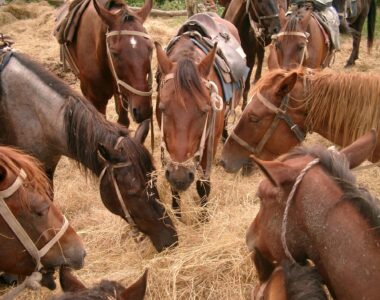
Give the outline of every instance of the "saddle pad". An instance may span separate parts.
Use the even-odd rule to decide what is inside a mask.
[[[339,30],[339,17],[335,9],[331,6],[322,11],[318,12],[314,12],[313,15],[318,22],[323,28],[325,30],[323,30],[327,36],[329,42],[331,42],[332,49],[340,49]]]

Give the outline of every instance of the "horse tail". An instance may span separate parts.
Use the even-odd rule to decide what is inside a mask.
[[[370,5],[367,23],[368,21],[367,32],[368,37],[367,46],[368,52],[370,52],[373,45],[375,29],[376,15],[376,0],[370,0]]]

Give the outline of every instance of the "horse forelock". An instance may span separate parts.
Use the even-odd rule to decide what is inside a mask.
[[[342,197],[337,205],[343,201],[348,201],[355,207],[362,217],[366,219],[369,225],[376,235],[380,236],[380,209],[379,200],[368,192],[366,189],[357,186],[356,180],[349,168],[349,164],[345,156],[335,152],[327,150],[321,146],[318,145],[310,148],[302,147],[298,147],[280,158],[283,161],[294,157],[307,155],[319,158],[319,163],[329,174],[334,181],[341,189],[343,193]]]

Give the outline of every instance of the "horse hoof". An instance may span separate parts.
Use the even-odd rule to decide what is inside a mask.
[[[345,68],[350,68],[354,66],[355,64],[355,62],[352,63],[348,62],[347,62],[345,66]]]

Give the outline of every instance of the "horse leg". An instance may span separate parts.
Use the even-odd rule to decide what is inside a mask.
[[[181,218],[181,213],[180,204],[179,206],[180,197],[178,192],[172,189],[172,207],[174,211],[174,213],[177,218]]]
[[[258,249],[255,249],[253,256],[253,260],[256,268],[259,279],[262,283],[268,280],[274,269],[274,265],[268,260],[264,257]]]
[[[351,54],[345,66],[346,68],[355,65],[355,61],[358,59],[360,43],[361,41],[361,31],[363,27],[365,21],[365,17],[363,18],[360,16],[351,26],[351,32],[353,40],[353,46]]]
[[[257,43],[257,63],[255,75],[254,82],[255,83],[261,78],[263,62],[264,60],[265,49],[264,48],[261,44]]]
[[[201,206],[203,209],[201,213],[200,220],[205,223],[209,219],[207,211],[207,205],[208,199],[211,189],[211,184],[209,179],[205,179],[207,180],[197,180],[196,182],[196,186],[197,192],[200,197],[200,202]]]
[[[128,104],[124,102],[124,100],[117,94],[115,94],[114,97],[115,101],[115,105],[118,116],[118,123],[123,125],[127,127],[128,128],[130,124],[130,121],[128,115]]]
[[[224,120],[223,130],[222,135],[222,143],[224,144],[228,137],[228,132],[227,128],[228,122],[227,116]]]

